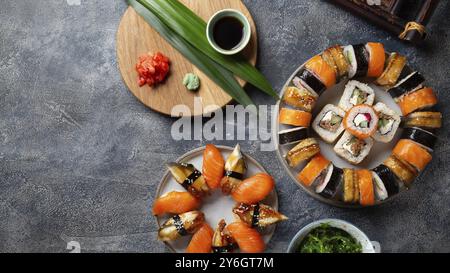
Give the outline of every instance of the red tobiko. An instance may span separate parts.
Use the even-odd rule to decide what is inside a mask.
[[[153,86],[165,80],[169,72],[170,66],[170,61],[166,56],[159,52],[158,52],[153,55],[149,53],[145,55],[140,56],[137,64],[136,65],[136,70],[139,76],[138,83],[141,87],[147,84],[150,86]]]

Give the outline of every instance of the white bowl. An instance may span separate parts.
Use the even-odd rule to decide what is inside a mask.
[[[301,243],[308,234],[315,228],[325,223],[333,227],[341,229],[347,232],[361,244],[362,248],[362,253],[381,253],[381,248],[379,243],[375,241],[370,241],[368,237],[360,229],[353,225],[345,221],[337,219],[324,219],[317,221],[313,222],[302,228],[294,237],[289,244],[287,252],[290,253],[295,253]]]

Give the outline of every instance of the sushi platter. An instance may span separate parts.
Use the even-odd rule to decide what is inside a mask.
[[[285,85],[281,93],[282,100],[277,104],[277,125],[274,131],[279,159],[292,179],[298,185],[315,198],[332,205],[344,207],[361,207],[378,205],[388,201],[410,188],[420,174],[432,160],[432,154],[437,138],[436,134],[441,125],[442,114],[435,109],[438,101],[434,90],[426,85],[424,76],[409,66],[405,57],[398,53],[388,53],[379,42],[346,46],[334,46],[313,57],[295,71]]]
[[[226,229],[245,230],[238,233],[243,234],[247,231],[260,239],[263,248],[270,240],[275,230],[275,223],[288,218],[278,212],[278,200],[274,184],[270,187],[264,187],[264,179],[268,178],[272,180],[261,165],[253,158],[240,152],[239,145],[234,148],[223,146],[208,145],[188,152],[173,163],[168,163],[168,169],[164,175],[157,190],[153,208],[153,212],[160,228],[158,234],[159,239],[165,242],[173,252],[221,252],[238,251],[236,244],[242,252],[258,252],[263,250],[253,245],[248,246],[242,245],[238,237],[233,244],[224,239]],[[175,229],[171,223],[177,217],[178,219],[191,218],[194,224],[199,218],[208,225],[209,235],[207,242],[196,243],[207,247],[195,247],[195,241],[202,230],[186,221],[181,224],[187,231],[181,237],[178,225]],[[193,168],[196,178],[192,178],[192,174],[187,177],[194,181],[191,185],[205,190],[197,190],[179,182],[180,171],[186,175],[184,167]],[[253,184],[249,188],[252,192],[264,188],[268,189],[265,194],[259,196],[247,193],[239,195],[239,188],[234,190],[232,185],[238,183],[243,184]],[[219,179],[212,179],[215,175]],[[183,193],[187,197],[182,197]],[[189,230],[190,226],[194,230]],[[242,223],[246,224],[241,227]]]

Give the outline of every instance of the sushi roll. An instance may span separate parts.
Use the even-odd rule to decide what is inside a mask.
[[[312,186],[314,184],[320,183],[320,184],[324,183],[326,184],[329,180],[331,176],[332,172],[332,165],[328,159],[327,159],[319,153],[319,154],[315,155],[311,160],[303,169],[297,176],[298,180],[304,185],[308,187]],[[323,183],[318,182],[319,180]]]
[[[162,225],[158,232],[158,238],[162,241],[172,241],[177,239],[183,236],[186,236],[190,234],[194,234],[202,226],[205,221],[205,217],[203,213],[199,211],[191,211],[182,214],[176,215],[170,218],[165,222]]]
[[[225,171],[224,176],[220,182],[221,189],[224,194],[229,194],[233,191],[235,187],[241,183],[245,174],[247,170],[247,166],[244,158],[241,152],[239,144],[237,144],[233,151],[226,160],[224,168]]]
[[[398,104],[402,112],[405,116],[409,114],[418,110],[421,110],[432,107],[436,105],[438,101],[433,89],[425,87],[416,91],[407,94],[403,96],[399,99]]]
[[[393,149],[393,154],[398,158],[403,160],[413,166],[419,171],[422,171],[427,165],[431,161],[432,157],[430,153],[420,145],[408,139],[401,139]]]
[[[297,143],[304,139],[308,138],[308,129],[303,127],[296,127],[298,128],[289,129],[281,131],[278,134],[279,140],[279,144],[282,145],[292,144]]]
[[[360,77],[364,77],[367,75],[369,66],[369,57],[365,45],[361,44],[356,45],[349,45],[344,48],[344,54],[347,59],[347,61],[350,65],[348,74],[349,78]]]
[[[184,187],[187,191],[197,198],[201,198],[209,194],[210,190],[201,172],[195,168],[192,164],[182,163],[169,163],[168,167],[172,175],[178,183]]]
[[[341,46],[337,45],[332,47],[331,47],[324,51],[322,55],[322,58],[334,69],[337,79],[338,83],[342,80],[347,77],[349,69],[349,64],[344,54],[343,49]]]
[[[392,53],[388,58],[386,67],[384,71],[381,75],[376,81],[376,84],[383,87],[387,88],[391,88],[392,87],[396,84],[402,73],[402,72],[406,66],[407,61],[406,57],[401,55],[397,53]]]
[[[377,198],[381,201],[393,196],[399,192],[399,185],[395,176],[393,172],[389,168],[382,164],[373,169],[373,174],[374,180],[376,184],[376,192]]]
[[[346,114],[343,121],[344,128],[353,135],[361,139],[367,139],[375,133],[377,129],[379,119],[374,108],[368,105],[357,105],[350,109]]]
[[[389,108],[383,103],[379,102],[373,107],[378,114],[379,121],[378,119],[377,129],[373,137],[377,141],[387,143],[391,141],[394,137],[399,126],[401,122],[400,116],[393,110]]]
[[[294,126],[305,127],[309,127],[312,117],[311,113],[299,110],[295,110],[287,108],[282,108],[280,111],[279,118],[279,122],[282,124]]]
[[[364,139],[360,139],[354,136],[348,132],[345,132],[341,138],[334,147],[334,151],[341,157],[353,164],[358,164],[362,162],[366,158],[370,151],[373,145],[373,140],[370,138]]]
[[[219,221],[219,222],[213,235],[212,244],[212,252],[215,253],[229,253],[233,251],[236,247],[236,243],[229,232],[225,229],[226,227],[226,223],[223,219]]]
[[[360,193],[358,180],[357,173],[355,170],[351,169],[343,169],[343,201],[346,203],[355,203],[359,202],[360,197],[359,194]]]
[[[292,82],[294,86],[298,88],[302,88],[303,87],[318,97],[319,96],[325,91],[327,87],[311,72],[306,69],[307,68],[303,68],[298,72],[297,76],[294,77]]]
[[[394,173],[397,178],[407,187],[409,187],[416,177],[418,173],[416,169],[403,160],[399,158],[394,155],[390,155],[383,163],[383,165],[390,169],[391,172]]]
[[[255,228],[264,228],[279,222],[289,219],[284,215],[280,213],[273,208],[267,205],[259,203],[254,204],[250,205],[242,203],[238,203],[233,209],[233,213],[238,216],[239,219],[250,227]]]
[[[315,104],[317,99],[317,96],[302,86],[300,88],[293,86],[289,86],[291,87],[287,87],[286,91],[284,93],[283,97],[283,101],[287,104],[291,106],[307,112],[311,112],[314,107]]]
[[[287,153],[286,158],[287,161],[291,167],[295,167],[303,161],[307,160],[314,156],[320,152],[320,147],[316,139],[312,138],[308,138],[301,141],[293,148]]]
[[[328,168],[331,168],[331,174],[329,178],[329,180],[327,176],[316,187],[315,192],[328,199],[334,198],[341,183],[343,178],[343,170],[331,164]]]
[[[419,89],[422,88],[422,84],[424,83],[425,79],[419,72],[412,72],[404,78],[397,83],[394,87],[388,90],[389,94],[397,101],[403,96],[409,93]]]
[[[384,47],[382,43],[368,42],[365,47],[367,52],[368,52],[368,67],[367,76],[369,77],[376,78],[380,76],[383,72],[386,59],[386,55]]]
[[[359,201],[360,205],[365,206],[371,206],[375,204],[375,194],[372,173],[370,170],[362,169],[356,171],[358,183],[359,195]]]
[[[426,112],[416,112],[412,113],[405,118],[403,125],[404,128],[418,127],[427,130],[434,130],[438,129],[442,127],[442,114],[439,112],[428,112],[424,111]]]
[[[305,67],[305,68],[318,78],[322,84],[326,86],[326,88],[330,88],[336,84],[336,74],[334,69],[328,65],[320,55],[316,55],[306,62]]]
[[[437,138],[434,134],[425,130],[418,128],[405,128],[401,136],[401,139],[408,139],[418,144],[424,148],[430,151],[433,151]]]
[[[375,97],[374,91],[371,87],[364,83],[355,80],[351,80],[346,84],[344,92],[341,98],[338,106],[344,110],[347,111],[353,107],[357,105],[365,104],[368,105],[372,105],[374,101]]]
[[[344,130],[343,121],[342,123],[345,113],[342,109],[331,104],[327,104],[317,116],[313,122],[312,126],[316,133],[322,137],[326,142],[331,143],[335,142],[337,138],[341,135]]]

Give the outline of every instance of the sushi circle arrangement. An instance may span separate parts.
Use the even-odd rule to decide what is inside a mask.
[[[334,205],[348,207],[372,206],[385,202],[411,186],[413,182],[432,160],[432,153],[437,139],[436,134],[441,125],[442,114],[434,108],[439,101],[432,88],[426,86],[424,77],[408,65],[406,57],[398,53],[387,53],[382,43],[370,43],[345,46],[334,46],[313,57],[297,69],[286,84],[282,92],[282,99],[279,103],[278,120],[276,131],[277,150],[282,163],[292,178],[312,196],[324,202]]]
[[[278,201],[275,189],[275,183],[273,179],[256,160],[242,153],[239,144],[234,148],[209,144],[205,147],[196,149],[182,156],[175,162],[168,164],[168,169],[159,186],[152,210],[159,226],[158,239],[166,243],[173,252],[202,253],[223,253],[237,251],[250,253],[263,252],[274,231],[276,223],[287,220],[286,216],[278,212]]]

